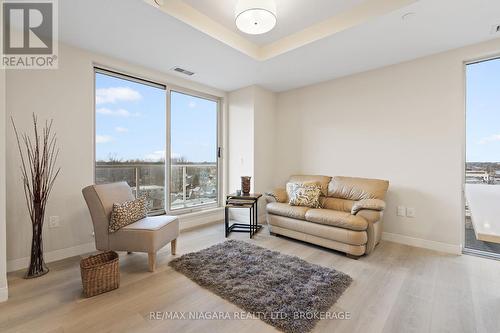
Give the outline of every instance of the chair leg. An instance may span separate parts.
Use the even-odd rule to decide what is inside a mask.
[[[152,252],[148,253],[148,258],[149,270],[150,272],[154,272],[156,268],[156,252]]]
[[[171,241],[171,253],[172,255],[176,255],[176,251],[177,239],[175,239]]]

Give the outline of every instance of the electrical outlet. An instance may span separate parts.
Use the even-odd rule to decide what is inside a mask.
[[[60,227],[60,221],[59,216],[50,216],[49,221],[49,228],[56,228]]]
[[[416,209],[411,207],[408,207],[406,210],[406,216],[411,218],[415,218],[416,216]]]
[[[402,217],[406,216],[406,207],[402,206],[398,206],[397,209],[397,216],[402,216]]]

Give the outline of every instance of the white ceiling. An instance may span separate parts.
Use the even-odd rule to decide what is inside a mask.
[[[363,71],[409,60],[423,56],[499,37],[491,33],[492,26],[500,23],[500,0],[421,0],[409,6],[378,18],[262,62],[254,59],[165,14],[141,0],[59,0],[60,39],[66,43],[122,59],[132,63],[165,72],[172,73],[169,69],[177,65],[197,73],[192,80],[228,91],[255,84],[276,91],[282,91]],[[324,11],[319,5],[328,1],[316,0],[282,0],[297,2],[313,3],[317,11]],[[417,14],[411,21],[401,21],[401,16],[408,12],[413,12]],[[295,23],[288,26],[289,31],[298,28],[301,23]],[[206,5],[210,0],[186,0]],[[320,19],[312,14],[307,14],[308,19]],[[295,16],[294,23],[301,12],[289,14]]]
[[[238,30],[235,25],[235,8],[238,0],[182,0],[187,4],[233,31],[259,45],[263,45],[269,43],[274,42],[286,36],[299,31],[316,23],[321,22],[341,12],[354,7],[367,0],[275,0],[278,20],[275,28],[270,32],[266,34],[258,36],[254,36],[243,33]]]

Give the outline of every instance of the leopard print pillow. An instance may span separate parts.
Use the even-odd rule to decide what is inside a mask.
[[[110,221],[109,226],[109,232],[113,233],[119,230],[119,229],[137,221],[146,217],[146,197],[144,196],[134,200],[121,203],[114,203]]]
[[[303,184],[299,183],[287,183],[287,192],[290,199],[289,204],[293,206],[302,206],[314,208],[321,208],[320,200],[319,200],[321,193],[321,186],[316,183]]]

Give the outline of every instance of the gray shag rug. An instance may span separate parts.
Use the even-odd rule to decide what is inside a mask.
[[[241,241],[229,240],[197,252],[189,253],[171,261],[169,265],[201,286],[206,288],[223,298],[235,304],[256,317],[283,331],[292,333],[299,332],[308,332],[315,326],[321,313],[327,312],[352,282],[351,277],[338,271],[309,263],[297,257],[286,255]]]

